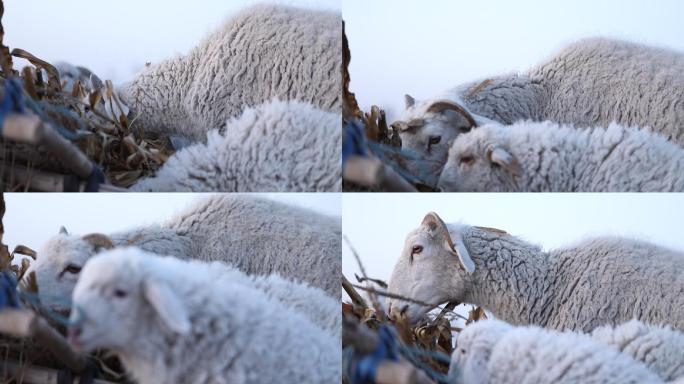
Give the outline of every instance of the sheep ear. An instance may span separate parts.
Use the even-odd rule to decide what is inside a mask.
[[[61,226],[59,232],[59,234],[65,235],[69,235],[68,231],[67,230],[64,226]]]
[[[85,242],[89,243],[97,251],[104,249],[111,249],[115,247],[113,241],[107,236],[103,234],[96,233],[92,233],[84,236],[82,238]]]
[[[429,212],[424,218],[422,224],[429,231],[441,237],[449,251],[453,253],[458,257],[461,267],[469,274],[473,273],[475,269],[474,263],[470,257],[468,252],[461,238],[457,238],[455,244],[446,225],[440,217],[435,212]]]
[[[487,153],[487,157],[490,162],[499,165],[506,170],[512,174],[516,176],[521,176],[523,172],[522,168],[519,162],[515,156],[506,150],[500,147],[496,147],[498,148],[490,149]]]
[[[183,304],[166,283],[154,280],[149,280],[144,282],[144,298],[148,301],[164,324],[171,330],[179,334],[184,335],[190,331],[191,326],[187,312]]]
[[[407,94],[405,96],[404,94],[405,108],[408,109],[415,105],[415,99],[411,96]]]

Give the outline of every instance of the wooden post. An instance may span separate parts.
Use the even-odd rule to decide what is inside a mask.
[[[59,373],[57,370],[48,368],[34,366],[30,366],[26,364],[22,364],[16,361],[8,360],[0,362],[0,373],[2,373],[1,378],[8,376],[16,378],[18,382],[37,384],[59,384],[58,377]],[[95,379],[90,383],[95,384],[116,384],[105,380]],[[73,380],[73,384],[80,384],[83,380],[79,377],[75,377]]]
[[[84,371],[87,365],[87,360],[84,354],[76,352],[58,332],[53,328],[41,317],[35,314],[33,311],[24,309],[5,309],[0,312],[0,333],[8,334],[15,337],[22,338],[32,337],[39,343],[49,349],[54,355],[58,359],[63,363],[72,371],[78,373]]]

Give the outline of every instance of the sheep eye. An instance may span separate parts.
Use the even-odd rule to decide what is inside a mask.
[[[462,349],[460,350],[461,354],[465,354],[466,353],[465,349]]]
[[[469,165],[473,163],[474,163],[475,160],[473,156],[461,156],[459,159],[459,164],[462,165]]]
[[[471,131],[472,127],[468,126],[469,127],[460,127],[459,129],[460,133],[467,133]]]
[[[423,247],[419,245],[414,245],[412,248],[412,254],[418,254],[423,251]]]
[[[439,144],[441,140],[441,136],[431,136],[429,139],[429,145],[434,145]]]
[[[114,292],[114,296],[118,298],[124,298],[127,296],[127,292],[121,289],[116,289]]]
[[[62,274],[66,273],[75,274],[79,274],[82,268],[79,266],[74,264],[70,264],[63,270]]]

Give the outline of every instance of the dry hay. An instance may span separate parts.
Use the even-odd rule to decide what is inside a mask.
[[[89,159],[102,168],[108,181],[114,186],[127,188],[143,177],[150,175],[161,166],[174,151],[169,139],[146,135],[143,127],[133,119],[129,120],[124,112],[126,108],[115,93],[111,81],[103,82],[93,74],[89,79],[62,79],[56,67],[22,49],[13,49],[10,56],[9,48],[2,45],[3,29],[0,21],[0,61],[2,68],[0,75],[0,99],[4,99],[6,78],[18,78],[22,84],[26,108],[75,144]],[[43,148],[0,138],[0,182],[4,191],[31,190],[31,186],[21,182],[19,174],[36,174],[42,172],[50,174],[67,175],[71,173],[60,160]],[[12,56],[24,59],[31,63],[18,72],[13,68]],[[0,18],[5,7],[0,0]],[[90,73],[86,69],[78,68],[84,74]]]

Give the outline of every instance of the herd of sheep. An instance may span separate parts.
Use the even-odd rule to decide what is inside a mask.
[[[76,349],[87,352],[105,348],[118,356],[130,376],[139,383],[260,383],[269,382],[334,383],[341,381],[341,316],[339,308],[339,279],[341,243],[341,220],[300,208],[252,196],[227,194],[206,197],[166,222],[112,234],[71,235],[64,228],[43,246],[29,271],[34,273],[40,292],[48,292],[41,304],[58,312],[70,312],[69,340]]]
[[[394,297],[387,302],[390,317],[406,316],[409,321],[417,321],[439,304],[453,301],[480,306],[492,314],[497,320],[482,320],[467,326],[458,336],[452,357],[449,376],[452,383],[662,383],[684,378],[684,254],[646,242],[618,237],[590,238],[564,248],[547,251],[498,229],[446,223],[435,213],[427,213],[419,227],[407,235],[402,253],[393,270],[388,291],[416,301],[408,302]]]
[[[404,150],[413,154],[407,162],[407,168],[427,185],[446,191],[615,192],[684,192],[684,77],[684,53],[605,38],[591,38],[572,44],[542,64],[522,74],[499,76],[462,85],[436,98],[418,101],[407,95],[405,113],[393,126],[399,133]]]

